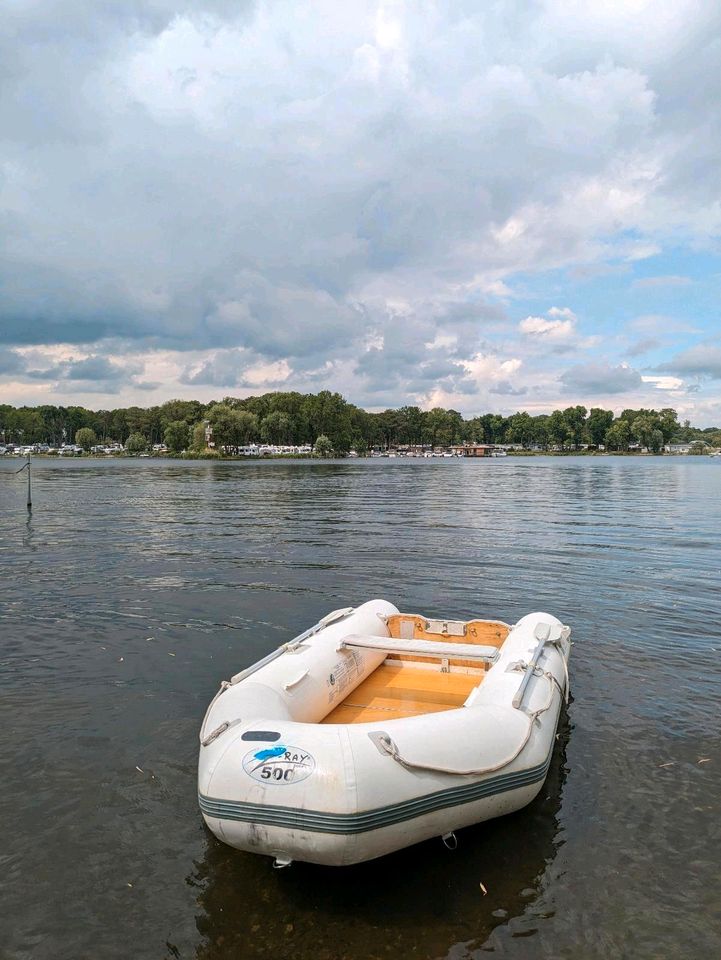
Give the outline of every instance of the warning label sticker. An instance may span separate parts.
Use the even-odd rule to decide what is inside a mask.
[[[328,692],[328,703],[332,703],[343,696],[345,691],[353,682],[362,676],[364,662],[361,651],[349,650],[346,654],[334,664],[326,680],[326,684]]]

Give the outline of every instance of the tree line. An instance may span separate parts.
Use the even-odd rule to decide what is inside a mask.
[[[55,447],[75,442],[89,450],[96,444],[119,443],[137,453],[155,444],[165,443],[171,451],[194,450],[200,452],[206,447],[205,422],[210,422],[215,446],[232,449],[255,442],[283,445],[315,444],[319,437],[326,438],[333,452],[343,454],[354,448],[360,455],[372,449],[416,444],[442,448],[461,443],[520,444],[525,448],[575,450],[587,445],[623,452],[636,444],[659,453],[666,443],[702,440],[713,446],[721,446],[721,428],[696,429],[687,421],[679,423],[675,409],[627,409],[617,416],[609,410],[578,405],[535,416],[523,411],[507,416],[491,413],[465,419],[458,411],[439,408],[425,410],[409,405],[372,414],[348,402],[339,394],[325,390],[318,393],[274,392],[242,399],[230,397],[204,404],[198,401],[175,399],[151,408],[132,407],[94,411],[78,406],[41,405],[36,407],[0,405],[0,435],[3,443],[46,444]]]

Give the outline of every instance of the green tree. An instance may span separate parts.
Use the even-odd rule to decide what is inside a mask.
[[[481,417],[475,417],[464,421],[462,440],[473,443],[481,443],[485,438],[485,434]]]
[[[109,435],[118,442],[125,443],[130,431],[127,421],[126,412],[123,408],[111,412],[109,426]]]
[[[197,452],[201,452],[207,448],[206,435],[206,426],[204,422],[199,422],[192,428],[192,440],[191,445],[193,450]]]
[[[654,454],[657,454],[663,452],[664,438],[662,430],[656,427],[652,432],[650,439],[649,448]]]
[[[509,443],[520,444],[525,447],[531,444],[534,438],[534,429],[533,418],[525,411],[514,414],[510,417],[506,433],[506,437]]]
[[[233,420],[233,427],[235,434],[240,444],[246,444],[250,441],[256,439],[259,435],[259,428],[258,417],[254,414],[245,410],[237,410]]]
[[[150,410],[138,407],[131,407],[124,411],[128,429],[130,434],[140,434],[144,436],[146,441],[149,439],[151,430],[151,415]]]
[[[351,406],[350,415],[352,433],[355,449],[360,453],[358,443],[362,440],[366,450],[375,444],[380,445],[382,442],[382,435],[378,424],[377,415],[370,414],[365,411],[355,406]]]
[[[83,427],[88,427],[93,428],[94,415],[85,408],[78,406],[71,406],[65,409],[65,418],[64,427],[67,440],[69,442],[74,438],[78,430]]]
[[[293,425],[290,417],[285,413],[279,410],[273,410],[260,422],[260,436],[265,441],[274,444],[286,444],[291,442],[293,438]]]
[[[176,453],[182,452],[187,447],[190,433],[188,423],[184,420],[176,420],[170,422],[164,430],[164,441],[169,450]]]
[[[148,443],[144,435],[138,432],[130,434],[127,440],[125,446],[126,451],[134,454],[146,451]]]
[[[606,433],[612,424],[614,419],[612,411],[599,408],[591,408],[586,424],[589,437],[591,443],[596,446],[603,445]]]
[[[208,416],[213,432],[213,438],[216,448],[233,449],[245,444],[258,436],[258,419],[255,414],[243,409],[232,408],[225,403],[213,405],[208,411]]]
[[[368,450],[368,445],[364,437],[360,435],[356,435],[353,441],[353,449],[355,450],[359,457],[366,457]]]
[[[308,395],[303,404],[303,415],[307,420],[311,429],[311,436],[327,435],[336,452],[346,452],[350,447],[352,434],[350,406],[340,394],[325,390],[315,395]]]
[[[314,445],[314,453],[319,456],[328,457],[332,455],[333,451],[333,446],[328,436],[323,434],[318,436]]]
[[[532,418],[532,438],[534,443],[545,449],[548,445],[548,425],[549,415],[542,414]]]
[[[43,442],[46,437],[46,427],[42,417],[37,410],[25,406],[14,411],[11,421],[11,432],[13,440],[28,444]]]
[[[585,421],[587,410],[583,405],[577,405],[563,409],[563,415],[567,428],[569,438],[572,442],[576,450],[584,440],[586,432],[586,423]]]
[[[179,421],[183,421],[189,426],[198,422],[202,416],[202,405],[199,401],[191,400],[172,399],[161,405],[158,409],[158,414],[163,431],[169,424]]]
[[[86,426],[82,428],[78,429],[75,435],[75,443],[82,448],[85,452],[89,452],[91,448],[97,444],[97,437],[94,431]]]
[[[547,430],[549,441],[553,444],[559,446],[563,449],[569,437],[569,431],[568,424],[563,412],[556,410],[549,415],[547,423]]]
[[[423,420],[423,415],[421,410],[416,406],[404,406],[397,411],[398,433],[398,438],[401,442],[409,444],[418,444],[422,442]]]
[[[612,424],[606,432],[604,442],[606,447],[611,450],[620,451],[628,451],[631,434],[630,426],[627,420],[623,420],[619,419]]]
[[[64,439],[63,432],[65,425],[65,412],[64,408],[50,405],[42,405],[36,409],[42,418],[45,426],[45,441],[57,447],[61,445]]]
[[[393,443],[397,442],[397,438],[400,430],[400,418],[397,410],[389,409],[375,415],[382,443],[387,450]]]
[[[662,431],[664,443],[668,443],[679,430],[679,425],[676,411],[671,408],[664,408],[659,411],[658,418],[658,428]]]
[[[481,418],[483,420],[487,430],[486,441],[492,443],[502,443],[505,438],[508,419],[498,414],[488,414]]]
[[[436,407],[427,412],[425,416],[425,424],[424,439],[434,447],[438,445],[446,446],[453,442],[453,438],[457,429],[456,415],[455,411],[449,411]]]
[[[642,446],[651,449],[653,439],[653,435],[656,425],[654,417],[649,412],[645,411],[635,417],[631,424],[631,434],[638,442]]]
[[[682,442],[689,442],[693,436],[693,429],[690,425],[690,420],[687,419],[683,421],[683,425],[678,429],[677,433],[678,439]]]

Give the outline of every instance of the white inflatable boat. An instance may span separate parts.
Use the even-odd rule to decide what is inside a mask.
[[[199,803],[207,825],[219,839],[234,847],[274,857],[277,867],[295,860],[341,866],[375,858],[434,836],[451,838],[453,830],[520,809],[538,794],[549,767],[562,700],[568,695],[569,628],[545,613],[528,614],[513,627],[498,621],[429,620],[420,615],[402,614],[389,602],[375,599],[355,609],[335,611],[294,640],[222,684],[202,723],[199,765]]]

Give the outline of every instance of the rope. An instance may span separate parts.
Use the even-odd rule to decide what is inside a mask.
[[[560,643],[556,643],[555,645],[561,655],[561,659],[564,671],[564,689],[561,691],[566,705],[568,706],[570,689],[570,681],[568,669],[568,662],[560,646]]]
[[[206,737],[200,741],[202,746],[207,746],[220,736],[227,730],[242,722],[242,718],[238,717],[230,721],[225,721],[216,728]]]
[[[220,725],[205,738],[200,741],[203,747],[207,746],[228,729],[230,723],[226,721]]]
[[[421,770],[459,776],[479,776],[495,772],[510,764],[517,759],[529,742],[536,719],[552,707],[554,692],[554,686],[560,688],[557,680],[550,671],[544,671],[540,674],[550,680],[548,701],[542,708],[528,713],[529,721],[526,733],[520,745],[510,756],[493,765],[479,769],[460,770],[431,764],[422,763],[410,760],[401,755],[395,742],[387,735],[378,736],[378,741],[390,756],[403,767],[410,770]]]
[[[563,688],[555,676],[549,671],[544,671],[540,666],[536,666],[533,671],[533,675],[537,677],[545,677],[551,681],[559,691],[559,695],[564,698],[566,703],[568,703],[568,673],[567,664],[564,657],[563,659],[565,678],[565,683]],[[519,661],[511,667],[515,671],[523,672],[530,666],[524,661]]]
[[[218,691],[209,705],[206,711],[200,731],[199,736],[201,745],[205,746],[226,730],[229,724],[222,724],[207,737],[204,740],[203,733],[208,717],[214,705],[218,699],[232,684],[233,682],[222,680]]]

